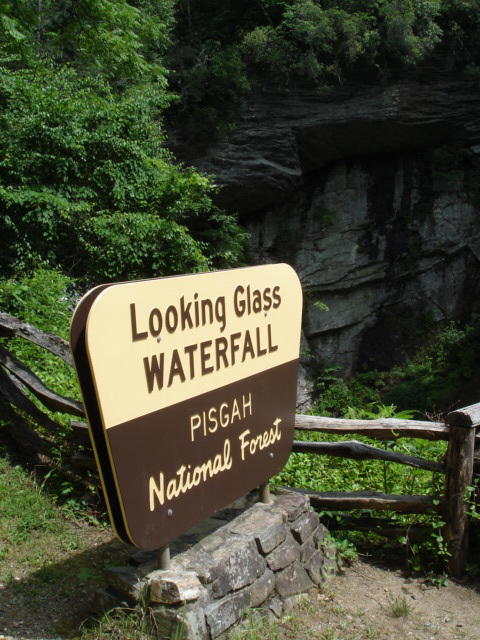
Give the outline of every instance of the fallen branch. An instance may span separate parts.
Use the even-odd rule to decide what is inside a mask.
[[[12,337],[17,336],[22,337],[46,349],[63,360],[68,364],[73,367],[73,362],[68,343],[67,341],[53,334],[42,331],[27,323],[21,321],[5,312],[0,311],[0,336]]]
[[[28,396],[21,382],[9,374],[0,366],[0,401],[3,400],[3,404],[7,403],[27,413],[32,419],[35,422],[52,434],[58,433],[59,425],[51,419],[42,411],[38,408]]]

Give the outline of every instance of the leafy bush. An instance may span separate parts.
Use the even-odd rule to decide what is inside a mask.
[[[480,65],[480,14],[477,0],[273,0],[235,2],[228,0],[219,5],[211,0],[196,1],[178,3],[174,40],[168,54],[169,64],[173,70],[174,86],[182,98],[176,114],[183,117],[193,110],[203,119],[197,124],[210,126],[210,134],[223,130],[234,119],[236,106],[248,87],[264,88],[265,84],[293,86],[306,81],[321,88],[357,80],[360,75],[373,80],[381,80],[419,68],[434,55],[436,66],[462,69],[473,77],[478,77]]]
[[[65,339],[68,339],[69,324],[75,297],[73,280],[59,271],[40,267],[29,276],[13,277],[7,280],[0,280],[0,309],[9,313],[45,331],[51,332]]]
[[[39,268],[30,276],[21,276],[0,281],[0,309],[7,312],[44,331],[49,332],[68,340],[70,319],[77,294],[74,281],[57,270]],[[75,374],[71,367],[45,349],[21,338],[10,339],[2,338],[0,342],[6,344],[11,352],[24,364],[35,372],[45,384],[62,395],[81,399]],[[57,418],[67,424],[69,419],[58,414]]]
[[[324,8],[313,0],[296,0],[284,12],[282,23],[279,28],[280,36],[292,44],[290,65],[301,76],[317,79],[326,74],[341,80],[345,70],[366,53],[366,41],[372,42],[372,37],[366,37],[372,24],[369,17],[361,12],[348,12],[338,7]]]
[[[13,72],[0,68],[0,102],[3,107],[0,120],[0,201],[7,214],[0,221],[1,269],[14,265],[30,268],[40,262],[62,268],[95,282],[107,277],[142,277],[182,271],[194,271],[215,265],[216,250],[205,239],[200,243],[193,238],[189,230],[191,224],[201,232],[208,225],[212,209],[210,194],[213,188],[211,179],[175,164],[171,155],[164,147],[164,136],[158,114],[168,101],[161,86],[134,87],[116,96],[104,81],[81,77],[72,69],[57,70],[49,64],[40,64],[33,69],[25,69]],[[239,259],[246,237],[233,218],[216,218],[218,240],[227,235],[230,248],[229,263]],[[160,258],[160,251],[169,247],[168,251]],[[128,240],[129,246],[121,250]]]
[[[358,375],[347,380],[336,374],[340,367],[333,365],[327,365],[319,375],[316,382],[315,403],[312,411],[313,415],[344,417],[350,412],[364,409],[381,401],[380,390],[383,384],[383,374],[376,371]]]
[[[5,1],[0,4],[0,21],[4,28],[0,33],[0,45],[4,61],[15,61],[29,67],[40,57],[48,59],[60,66],[72,66],[91,76],[100,76],[117,87],[122,87],[147,80],[154,80],[163,77],[166,72],[162,64],[162,56],[170,41],[170,33],[173,26],[174,0],[142,0],[133,4],[125,0],[83,0],[79,2],[72,0],[33,2],[29,0],[18,0],[14,2]]]
[[[95,283],[109,277],[143,277],[226,266],[238,261],[247,236],[234,219],[213,208],[211,198],[215,189],[212,179],[180,165],[167,149],[162,115],[172,101],[163,60],[173,24],[173,0],[143,0],[137,3],[97,0],[33,3],[29,0],[0,4],[0,19],[4,28],[0,37],[0,205],[5,213],[0,221],[0,270],[11,273],[13,268],[30,270],[43,263]],[[217,48],[212,58],[211,75],[221,83],[242,81],[242,63],[237,52]],[[213,220],[214,237],[204,233]],[[229,248],[218,252],[217,243]]]
[[[381,26],[381,34],[385,52],[391,59],[407,65],[413,64],[423,59],[434,47],[440,41],[442,34],[442,29],[435,21],[440,12],[439,2],[435,0],[423,0],[419,2],[414,0],[383,0],[378,3],[378,10]]]
[[[415,358],[407,361],[402,367],[397,367],[388,375],[388,385],[382,396],[385,402],[393,403],[400,407],[414,407],[420,412],[432,415],[444,412],[461,402],[468,404],[478,401],[478,378],[476,374],[480,360],[480,321],[478,317],[473,323],[462,328],[453,322],[447,325],[432,344],[419,352]],[[472,386],[472,382],[477,385],[477,391]]]
[[[292,72],[298,76],[325,83],[331,80],[343,82],[353,68],[357,69],[360,62],[365,69],[376,69],[382,66],[403,67],[417,63],[430,53],[442,37],[442,27],[437,23],[442,8],[436,0],[417,2],[410,0],[378,0],[374,2],[319,2],[315,0],[293,0],[284,4],[284,9],[278,22],[258,26],[243,35],[242,49],[247,60],[258,66],[262,63],[277,71]]]

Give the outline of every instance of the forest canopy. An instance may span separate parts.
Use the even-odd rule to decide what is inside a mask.
[[[212,206],[213,179],[178,164],[165,145],[163,115],[171,100],[163,57],[169,42],[174,19],[174,3],[169,0],[111,1],[98,0],[76,1],[20,1],[0,3],[0,209],[0,270],[5,275],[28,273],[37,267],[54,267],[89,284],[104,281],[147,277],[225,267],[238,261],[247,236],[234,219]]]
[[[460,70],[477,80],[480,70],[480,0],[247,0],[243,2],[224,0],[220,3],[209,0],[177,0],[173,45],[168,51],[168,65],[171,70],[170,84],[182,97],[176,108],[176,115],[192,120],[205,129],[224,126],[223,114],[228,111],[233,118],[238,99],[250,90],[263,87],[286,88],[307,82],[323,90],[355,81],[384,82],[408,73],[421,73],[426,67],[427,73]]]

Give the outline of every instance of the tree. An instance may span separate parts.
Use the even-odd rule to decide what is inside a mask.
[[[238,259],[247,236],[233,220],[212,206],[212,179],[177,164],[166,148],[161,115],[171,101],[161,60],[171,16],[171,0],[140,0],[134,4],[96,0],[24,2],[4,3],[2,21],[10,26],[1,43],[0,88],[0,203],[4,213],[0,221],[0,268],[31,268],[39,263],[56,266],[92,282],[115,278],[142,277],[226,266]],[[168,14],[165,24],[155,12],[161,8]]]

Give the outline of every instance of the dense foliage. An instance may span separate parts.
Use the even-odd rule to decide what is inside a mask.
[[[372,370],[361,372],[346,380],[339,375],[337,367],[333,364],[324,366],[317,380],[316,387],[317,400],[314,411],[318,415],[351,418],[373,418],[372,407],[383,406],[395,407],[399,411],[412,411],[417,419],[423,420],[427,419],[440,420],[445,413],[455,408],[478,402],[478,388],[480,380],[480,319],[476,315],[469,324],[463,326],[459,323],[450,322],[438,327],[436,331],[423,346],[417,345],[414,355],[388,371]]]
[[[240,95],[266,83],[284,86],[307,81],[323,87],[357,78],[384,79],[432,60],[443,68],[461,68],[472,74],[479,73],[480,0],[382,0],[353,2],[348,0],[224,0],[220,3],[207,0],[0,0],[0,270],[9,275],[15,267],[22,272],[41,264],[57,267],[91,282],[218,268],[236,263],[242,252],[246,236],[232,217],[212,208],[213,179],[179,165],[167,150],[163,122],[167,111],[181,122],[186,135],[199,134],[209,137],[231,123]]]
[[[213,179],[178,165],[166,147],[162,121],[163,113],[171,101],[162,60],[173,21],[173,3],[168,0],[131,3],[90,0],[82,2],[25,2],[2,2],[0,17],[3,27],[0,39],[0,227],[0,269],[7,275],[14,269],[25,272],[40,264],[59,268],[90,283],[210,269],[233,264],[240,256],[246,235],[233,219],[212,207]]]
[[[289,86],[307,81],[323,88],[361,78],[382,81],[400,73],[410,72],[430,62],[430,69],[463,69],[472,74],[478,74],[480,59],[480,5],[478,0],[248,0],[240,3],[233,0],[225,0],[220,4],[211,0],[178,0],[174,44],[168,55],[174,85],[182,97],[177,113],[197,120],[203,114],[196,130],[201,134],[215,126],[220,130],[225,126],[225,115],[231,117],[239,97],[254,86]]]

